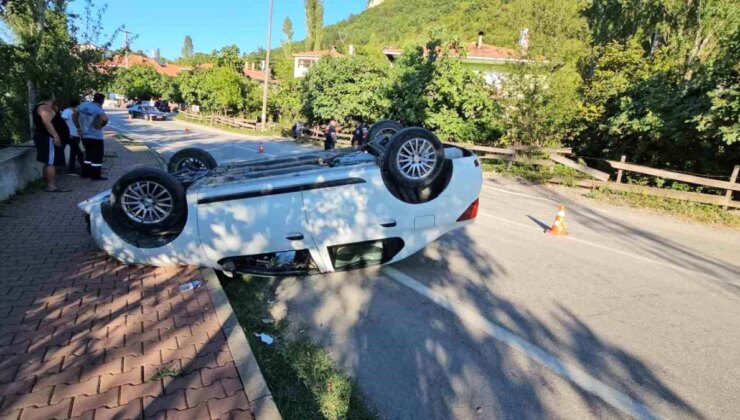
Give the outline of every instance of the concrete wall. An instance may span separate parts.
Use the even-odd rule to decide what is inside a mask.
[[[0,201],[4,200],[13,195],[19,190],[28,185],[29,183],[42,177],[42,165],[35,160],[36,149],[29,147],[9,147],[7,148],[0,148]],[[32,141],[23,145],[33,145]]]

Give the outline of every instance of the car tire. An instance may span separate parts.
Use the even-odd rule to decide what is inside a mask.
[[[204,150],[199,148],[186,148],[177,152],[169,159],[168,166],[168,171],[171,173],[175,173],[186,169],[195,170],[206,169],[211,170],[219,166],[211,154]]]
[[[402,130],[392,137],[384,158],[385,168],[394,182],[401,186],[413,188],[422,188],[431,185],[443,169],[444,163],[444,146],[434,133],[426,129],[418,127],[410,127]]]
[[[378,143],[386,149],[387,145],[391,137],[403,129],[403,127],[399,122],[391,120],[383,120],[378,122],[377,122],[370,127],[367,138],[367,143],[371,143],[377,139]]]
[[[187,216],[187,210],[186,195],[184,187],[174,176],[158,168],[143,167],[128,172],[117,180],[111,191],[111,207],[113,217],[124,226],[143,233],[157,233],[166,231],[182,223]]]

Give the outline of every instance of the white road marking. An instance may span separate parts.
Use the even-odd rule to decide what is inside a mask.
[[[620,249],[603,245],[590,241],[569,236],[565,236],[561,239],[575,242],[616,253],[633,258],[644,261],[660,265],[689,274],[696,276],[701,276],[714,282],[718,281],[717,277],[698,271],[687,268],[668,262],[625,251]],[[497,216],[481,211],[477,214],[493,219],[498,220],[502,222],[538,232],[543,232],[542,228],[526,224],[513,221]]]
[[[632,399],[595,378],[580,368],[563,362],[547,351],[522,339],[510,331],[489,321],[477,312],[457,302],[453,302],[430,289],[406,274],[392,267],[385,267],[381,270],[389,277],[435,303],[456,316],[459,320],[484,332],[500,342],[518,351],[528,358],[548,369],[557,375],[573,383],[585,391],[598,397],[608,404],[628,415],[638,418],[647,419],[656,418],[647,406]]]
[[[551,202],[557,203],[557,201],[549,198],[520,193],[515,192],[499,188],[493,187],[485,183],[484,184],[484,188],[489,189],[507,194],[511,195],[518,196],[535,199]]]

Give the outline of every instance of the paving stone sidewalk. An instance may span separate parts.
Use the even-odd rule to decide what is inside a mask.
[[[110,186],[118,176],[136,166],[157,164],[156,156],[141,146],[125,146],[109,138],[105,149],[116,156],[105,159],[109,181],[99,183],[63,175],[61,184],[73,189],[72,193],[57,194],[33,191],[0,205],[0,419],[49,419],[53,418],[120,419],[150,417],[173,419],[252,418],[249,403],[206,288],[181,293],[178,286],[200,276],[196,268],[161,269],[123,265],[101,252],[87,234],[82,214],[76,207],[77,203]]]

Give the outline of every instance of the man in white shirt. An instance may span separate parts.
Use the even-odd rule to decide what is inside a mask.
[[[84,155],[80,148],[80,130],[78,116],[76,109],[80,102],[76,99],[70,100],[67,108],[62,111],[61,115],[69,129],[70,133],[69,140],[63,143],[62,148],[64,149],[69,144],[70,150],[68,168],[68,174],[73,175],[78,175],[76,168],[76,163],[79,163],[81,168],[84,167]]]
[[[83,174],[87,175],[94,181],[102,181],[108,179],[101,175],[104,152],[104,137],[103,128],[108,122],[108,118],[102,107],[105,97],[102,93],[95,93],[92,102],[84,102],[77,108],[79,125],[83,144],[85,148],[85,165],[83,169]]]

